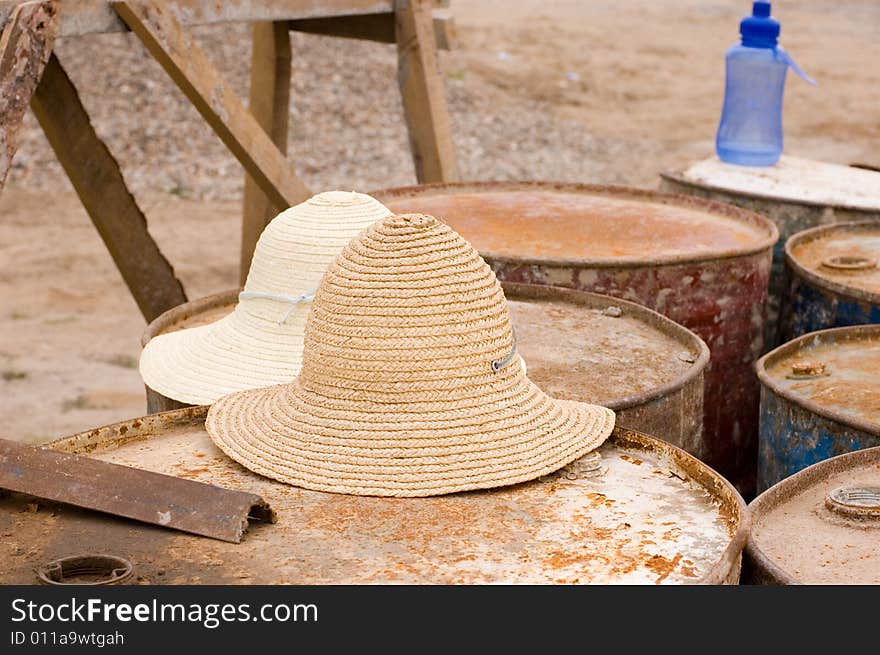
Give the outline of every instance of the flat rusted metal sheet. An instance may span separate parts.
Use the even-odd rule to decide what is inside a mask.
[[[832,329],[808,334],[778,348],[759,360],[756,367],[762,386],[759,461],[759,490],[764,489],[812,464],[846,452],[880,445],[880,324]]]
[[[136,467],[124,466],[79,455],[54,451],[0,439],[0,489],[93,510],[238,544],[247,527],[249,517],[272,521],[273,513],[267,504],[257,495],[147,471]],[[132,424],[131,429],[136,430],[139,426]]]
[[[780,237],[774,249],[773,269],[768,300],[767,341],[769,349],[785,341],[785,334],[780,334],[778,319],[783,297],[787,291],[784,273],[786,239],[797,233],[816,226],[845,221],[873,220],[880,221],[880,173],[845,166],[784,156],[774,167],[744,167],[725,164],[714,158],[698,162],[682,172],[662,173],[661,189],[727,203],[760,213],[776,223]]]
[[[780,323],[781,339],[785,342],[807,333],[819,330],[849,325],[880,323],[880,220],[856,223],[845,223],[814,228],[801,232],[790,238],[786,244],[785,251],[788,280],[787,293],[783,299]]]
[[[142,583],[558,583],[735,583],[748,526],[747,508],[731,485],[692,456],[658,440],[619,428],[600,449],[552,476],[502,489],[411,499],[330,494],[293,487],[254,475],[229,459],[213,445],[196,410],[188,409],[112,426],[55,442],[54,449],[76,453],[84,448],[100,459],[210,483],[255,490],[278,511],[278,523],[270,528],[254,528],[244,548],[142,525],[124,526],[72,510],[58,511],[56,516],[22,511],[23,502],[14,498],[0,499],[0,559],[0,583],[30,581],[34,565],[77,551],[96,550],[128,559]]]
[[[753,523],[745,558],[744,581],[761,584],[880,584],[880,448],[870,448],[830,459],[814,465],[779,483],[756,498],[750,506]]]
[[[727,477],[747,496],[754,494],[757,441],[758,386],[751,365],[763,351],[765,307],[772,254],[779,233],[767,219],[741,209],[690,197],[617,187],[531,182],[495,182],[421,186],[373,192],[374,196],[395,212],[413,211],[431,214],[449,223],[478,249],[502,281],[562,286],[614,296],[642,304],[691,329],[707,343],[712,356],[705,375],[704,432],[707,445],[706,461]]]
[[[520,353],[527,363],[529,377],[553,397],[601,404],[616,410],[618,425],[652,434],[662,434],[664,439],[699,457],[705,454],[702,426],[703,402],[703,372],[709,362],[709,352],[704,342],[693,333],[659,314],[639,305],[606,296],[556,287],[502,283],[517,333]],[[155,335],[214,322],[232,312],[238,299],[238,289],[192,301],[169,310],[149,324],[142,337],[144,347]],[[152,413],[180,408],[181,404],[147,387],[147,411]]]
[[[52,52],[57,30],[56,2],[28,2],[16,6],[10,13],[8,21],[0,19],[0,100],[0,189],[2,189],[17,148],[17,134],[31,99]]]

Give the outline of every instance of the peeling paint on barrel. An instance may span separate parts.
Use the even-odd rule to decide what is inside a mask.
[[[758,488],[760,492],[813,464],[844,453],[880,445],[880,326],[858,326],[832,329],[808,334],[780,347],[761,358],[755,365],[762,385],[758,467]]]
[[[807,333],[835,327],[880,323],[880,222],[861,222],[819,227],[801,232],[791,237],[785,247],[787,293],[783,298],[780,320],[781,340],[785,342]]]
[[[250,528],[247,547],[131,523],[62,506],[38,513],[20,511],[28,500],[15,495],[0,499],[0,531],[8,535],[0,544],[0,584],[30,582],[35,563],[52,559],[75,543],[80,550],[120,554],[133,563],[139,583],[150,584],[446,584],[543,583],[736,584],[749,522],[746,506],[731,484],[689,454],[655,438],[617,427],[605,445],[557,472],[529,482],[497,489],[410,499],[323,493],[286,485],[248,471],[221,453],[206,433],[199,407],[141,418],[139,430],[129,421],[65,438],[49,446],[65,452],[83,452],[100,459],[213,484],[260,492],[277,511],[277,524]],[[20,558],[6,556],[24,544],[27,550]],[[126,440],[117,438],[125,424]]]
[[[755,490],[759,390],[751,366],[764,349],[764,324],[773,245],[779,236],[775,226],[764,217],[737,208],[690,197],[617,187],[531,182],[498,182],[419,186],[373,192],[374,196],[394,211],[422,211],[446,221],[477,248],[502,281],[561,286],[615,296],[647,306],[692,330],[706,342],[712,355],[705,377],[704,432],[708,448],[706,461],[730,480],[749,498]]]
[[[550,395],[563,399],[602,404],[616,411],[619,425],[644,432],[661,434],[672,443],[699,457],[706,455],[706,445],[702,429],[704,373],[709,361],[709,349],[696,334],[645,307],[606,296],[556,287],[502,283],[519,339],[519,351],[527,363],[530,378]],[[152,322],[141,337],[144,347],[155,335],[214,322],[233,311],[239,294],[237,289],[192,301],[167,311]],[[181,404],[147,387],[147,410],[149,414],[181,408]]]
[[[813,227],[849,221],[873,221],[880,224],[880,204],[873,207],[862,202],[850,204],[840,201],[808,200],[810,189],[806,190],[799,200],[796,193],[781,194],[775,193],[773,184],[767,184],[762,193],[726,188],[723,181],[714,180],[702,175],[693,176],[690,172],[662,172],[660,188],[665,191],[680,193],[736,206],[765,216],[775,224],[779,233],[779,239],[775,245],[767,306],[766,339],[768,350],[787,340],[780,333],[779,320],[784,298],[787,292],[787,282],[785,270],[785,243],[791,236]],[[824,167],[818,162],[796,160],[799,167]],[[864,175],[866,171],[859,171],[856,175]]]

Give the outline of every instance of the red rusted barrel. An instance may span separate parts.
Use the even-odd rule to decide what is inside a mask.
[[[834,457],[815,464],[780,482],[760,495],[751,503],[752,527],[743,564],[743,582],[755,584],[880,584],[880,446]]]
[[[768,219],[746,210],[696,198],[628,188],[531,182],[501,182],[422,186],[379,191],[371,194],[396,212],[424,212],[446,221],[478,249],[502,281],[563,286],[615,296],[640,303],[691,329],[707,342],[712,356],[706,373],[704,428],[708,451],[705,461],[725,475],[748,498],[755,492],[759,387],[751,366],[763,350],[765,313],[773,245],[778,238],[778,230]]]
[[[0,584],[36,582],[35,568],[60,557],[98,553],[120,557],[132,564],[132,581],[142,584],[461,584],[524,583],[734,584],[739,580],[741,552],[748,534],[748,510],[734,487],[694,457],[658,439],[618,427],[599,449],[554,473],[532,481],[503,488],[422,498],[373,497],[326,493],[289,486],[252,473],[228,458],[214,445],[204,427],[204,406],[143,417],[74,435],[49,445],[54,449],[260,494],[277,513],[277,524],[254,524],[239,545],[53,504],[32,513],[24,510],[31,499],[15,494],[0,498],[0,530],[5,533],[2,552],[19,552],[0,565]]]
[[[667,318],[639,305],[606,296],[556,287],[502,283],[514,325],[517,331],[520,353],[527,363],[529,377],[548,393],[557,398],[602,404],[615,410],[619,425],[652,434],[659,434],[672,443],[701,458],[707,451],[702,429],[704,371],[709,359],[708,348],[698,336]],[[232,290],[178,306],[164,313],[148,326],[142,338],[143,346],[155,335],[216,321],[232,311],[238,299],[238,290]],[[147,387],[148,413],[177,409],[184,405]]]

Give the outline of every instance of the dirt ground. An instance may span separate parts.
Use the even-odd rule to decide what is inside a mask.
[[[738,20],[751,4],[743,0],[452,0],[461,47],[442,56],[458,157],[464,179],[538,179],[619,183],[654,188],[660,171],[710,154],[723,91],[723,53],[737,37]],[[103,245],[58,166],[32,115],[20,135],[21,146],[0,202],[0,404],[4,436],[36,442],[144,413],[145,402],[137,365],[144,322]],[[99,132],[108,142],[149,220],[152,231],[192,298],[233,287],[237,280],[241,175],[239,166],[131,35],[102,35],[58,44],[59,57],[77,84]],[[295,35],[290,150],[301,175],[314,191],[333,188],[366,190],[415,182],[395,81],[395,54],[392,46]],[[880,5],[874,0],[784,0],[774,3],[774,14],[782,21],[782,43],[821,86],[815,89],[790,75],[786,93],[786,153],[836,162],[880,163]],[[198,29],[198,36],[242,96],[246,96],[249,43],[247,26]]]

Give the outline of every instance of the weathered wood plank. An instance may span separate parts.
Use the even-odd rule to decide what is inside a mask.
[[[108,249],[146,320],[151,321],[165,311],[188,300],[170,265],[148,232],[146,219],[126,186],[116,160],[95,132],[76,90],[54,53],[50,58],[32,100],[31,105],[52,147]]]
[[[257,22],[252,27],[252,52],[249,108],[256,120],[283,154],[287,151],[291,77],[291,51],[290,34],[286,22]],[[240,283],[245,284],[256,243],[265,226],[283,208],[270,200],[251,176],[246,175],[244,190],[241,253],[240,262]]]
[[[215,0],[163,0],[162,5],[172,10],[184,26],[206,25],[233,22],[277,21],[307,18],[387,13],[393,10],[393,0],[241,0],[234,2],[219,2]],[[119,18],[108,0],[63,0],[59,8],[60,16],[59,34],[64,37],[77,36],[94,33],[120,32],[129,30]],[[0,25],[4,16],[8,16],[20,0],[0,0]]]
[[[396,37],[394,13],[368,15],[302,19],[289,21],[290,30],[321,35],[358,39],[386,43],[396,43]],[[450,50],[456,47],[456,35],[453,16],[443,10],[434,11],[432,20],[437,47],[442,50]]]
[[[57,30],[57,15],[55,2],[29,2],[17,6],[9,17],[0,37],[0,189],[2,189],[17,148],[17,136],[25,113],[51,54]]]
[[[428,0],[395,0],[396,34],[398,49],[398,78],[415,166],[417,178],[421,182],[450,182],[458,180],[458,170],[450,132],[448,109],[446,103],[443,79],[439,69],[431,9],[432,3]]]
[[[308,198],[311,194],[307,187],[295,174],[291,164],[266,133],[210,61],[202,49],[183,28],[173,14],[157,2],[145,0],[141,1],[114,2],[113,7],[169,75],[262,190],[276,206],[283,207],[296,204]]]

